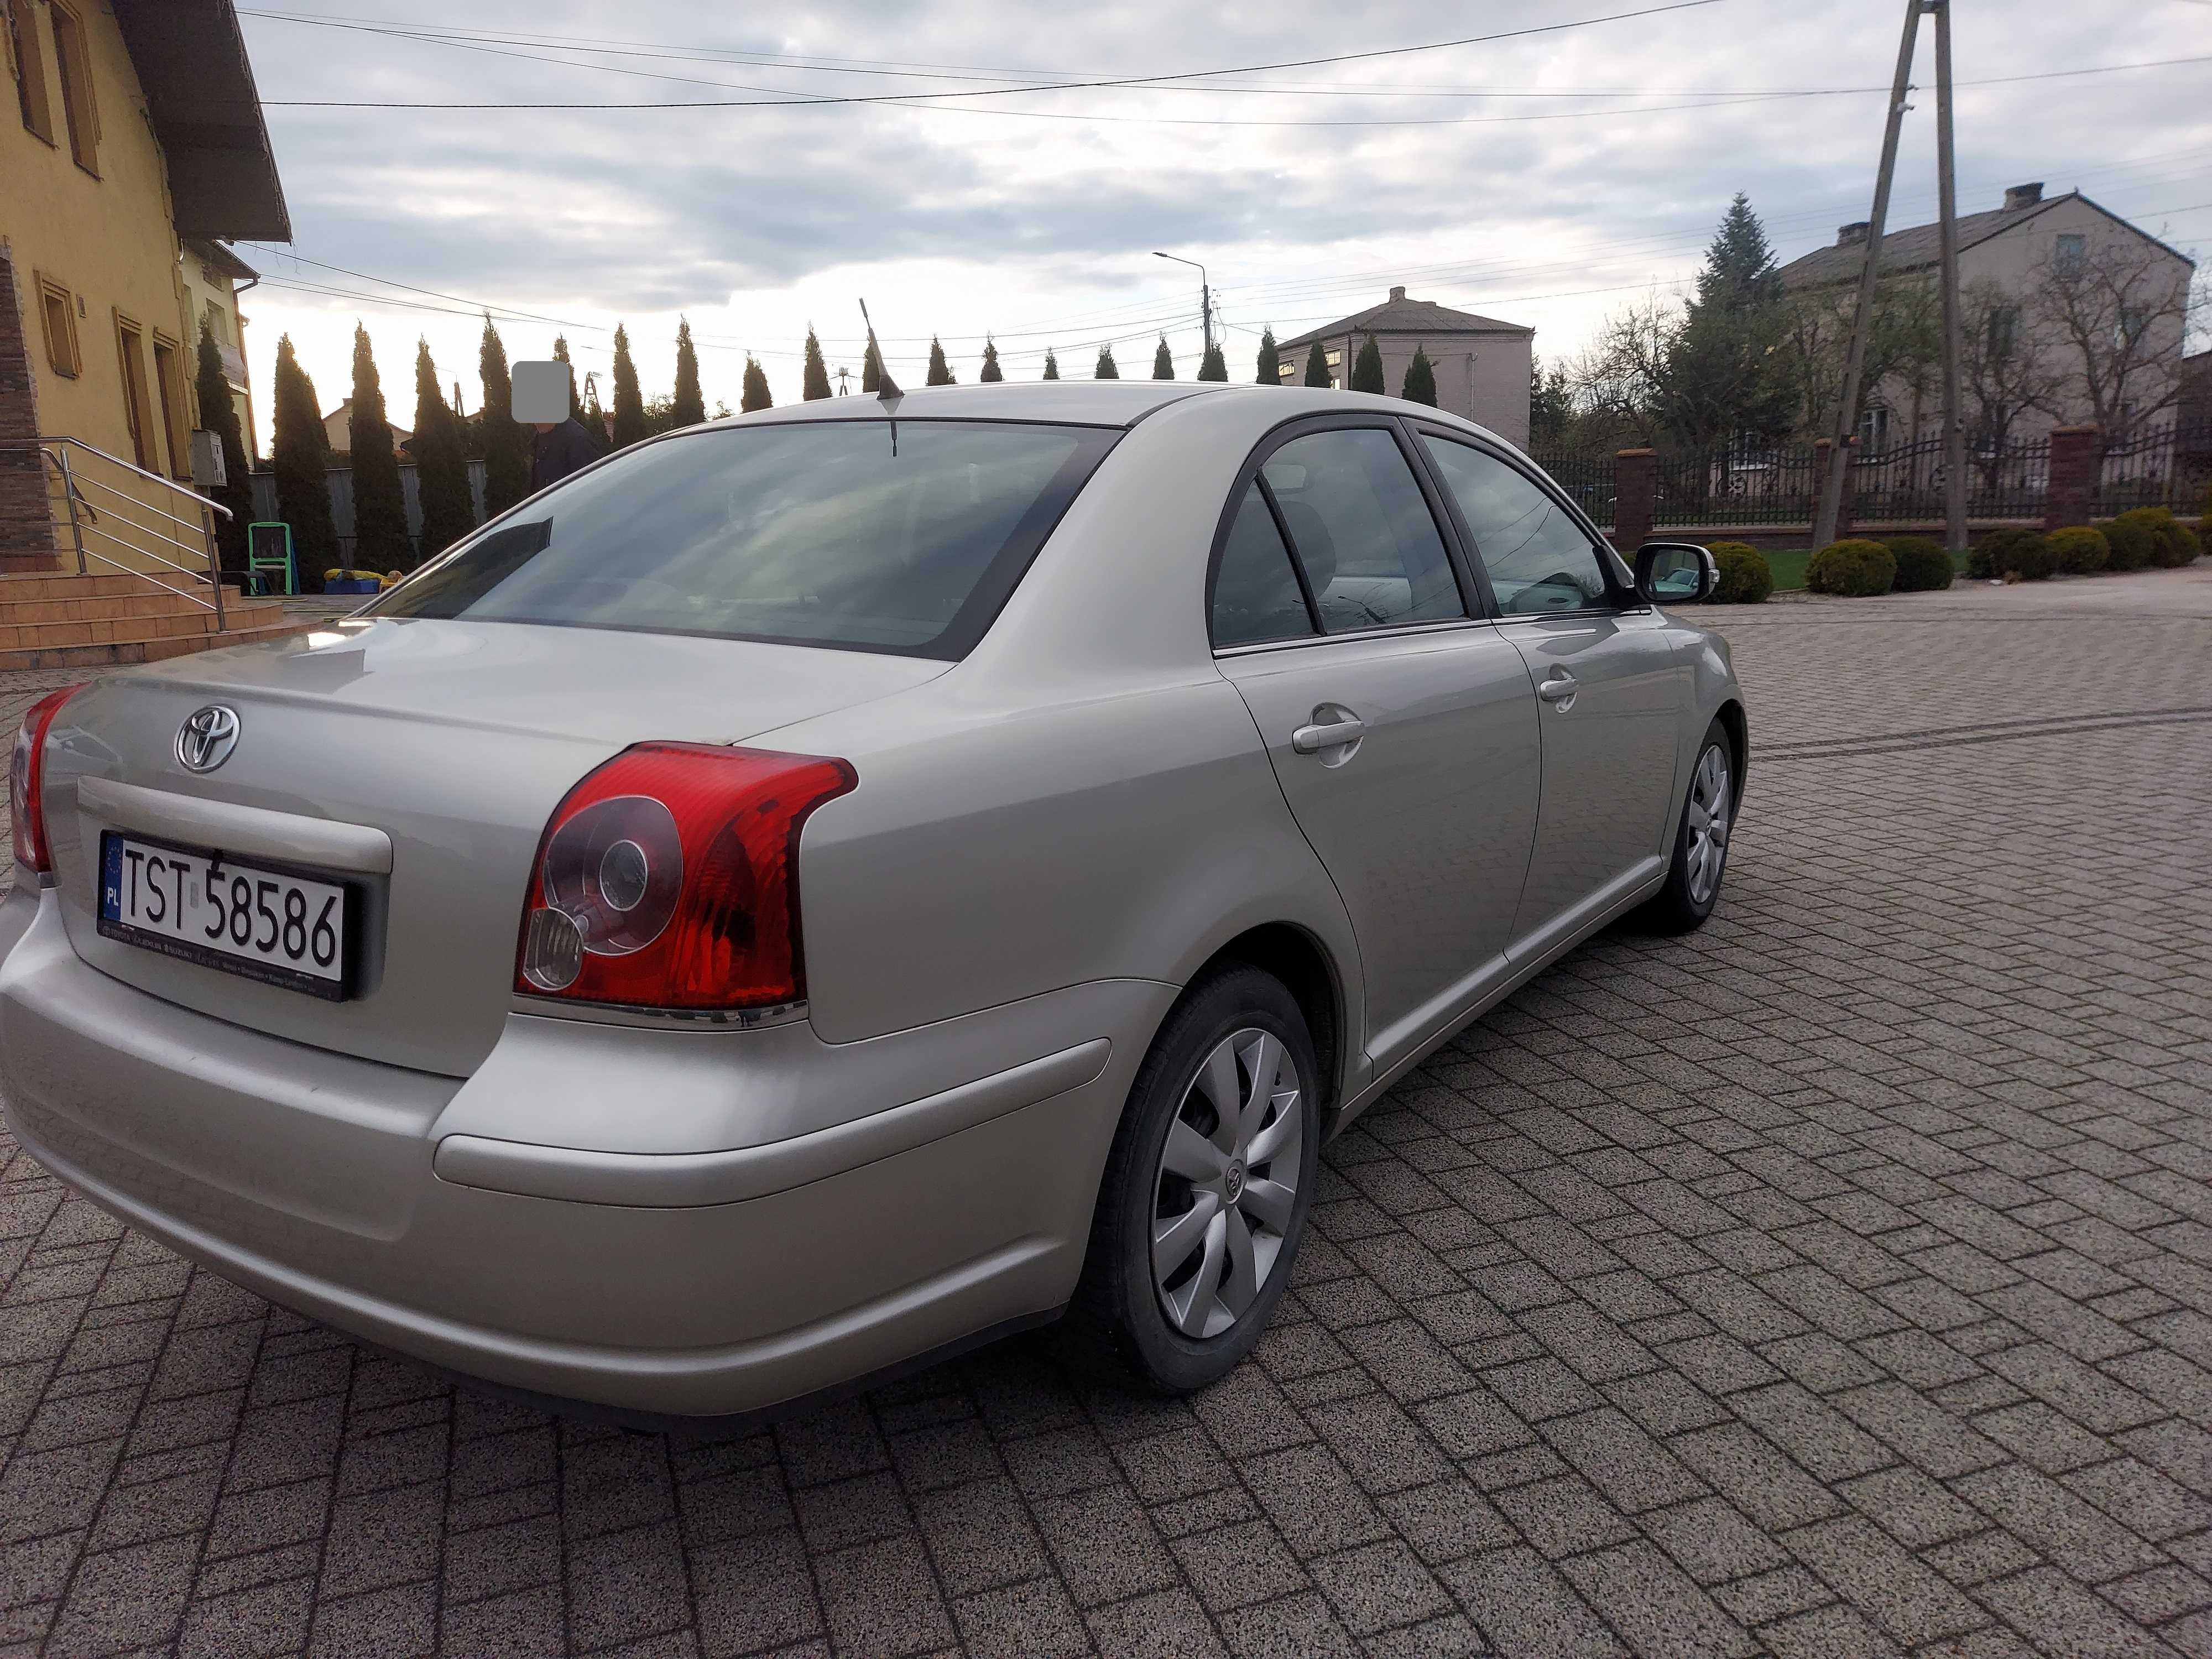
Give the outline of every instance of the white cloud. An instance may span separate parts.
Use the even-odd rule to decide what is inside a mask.
[[[800,343],[811,321],[835,365],[860,366],[859,295],[867,297],[896,373],[918,382],[933,331],[968,380],[991,331],[1014,378],[1033,377],[1049,343],[1069,374],[1087,374],[1100,340],[1121,335],[1124,372],[1143,373],[1163,329],[1186,376],[1199,362],[1195,272],[1150,257],[1159,247],[1205,261],[1220,298],[1233,377],[1247,378],[1262,323],[1290,334],[1381,300],[1387,287],[1535,325],[1541,356],[1571,353],[1601,313],[1644,285],[1686,281],[1731,193],[1747,190],[1784,258],[1831,239],[1837,222],[1865,216],[1883,109],[1881,93],[1678,108],[1706,90],[1884,86],[1896,54],[1893,8],[1725,3],[1516,41],[1162,88],[1028,94],[931,110],[892,106],[635,111],[269,110],[301,256],[567,322],[579,365],[606,374],[613,324],[626,321],[647,393],[671,383],[678,313],[701,338],[707,398],[736,403],[744,349],[760,355],[779,400],[798,396]],[[595,59],[631,70],[820,94],[991,85],[685,58],[704,48],[885,62],[1100,77],[1300,58],[1601,15],[1620,0],[1524,0],[1508,8],[1376,0],[1355,11],[1290,0],[1259,8],[1073,8],[832,0],[768,27],[757,15],[653,0],[611,9],[575,0],[484,0],[465,10],[468,30],[635,43],[638,56]],[[2207,200],[2212,131],[2202,65],[1960,89],[1958,120],[1962,209],[1993,205],[2004,185],[2035,178],[2087,192],[2185,246],[2212,237]],[[562,55],[556,46],[483,42],[480,51],[249,15],[244,21],[264,99],[652,100],[749,94],[495,54]],[[249,247],[270,281],[247,301],[256,392],[265,399],[276,336],[289,331],[328,409],[346,395],[353,319],[367,320],[397,421],[410,423],[415,336],[476,407],[476,319],[290,290],[291,281],[369,292],[374,284]],[[1963,81],[2212,52],[2212,13],[2172,0],[2141,8],[2118,37],[2092,7],[2021,0],[1959,11],[1958,71]],[[1934,211],[1932,87],[1909,115],[1893,223],[1921,222]],[[452,28],[452,9],[386,0],[374,21]],[[501,320],[510,356],[544,355],[554,325]],[[1182,123],[1461,118],[1425,126],[1199,125]],[[1231,90],[1252,86],[1357,88],[1356,96]],[[314,15],[359,21],[364,0],[331,0]],[[1638,98],[1533,98],[1532,92],[1637,92]]]

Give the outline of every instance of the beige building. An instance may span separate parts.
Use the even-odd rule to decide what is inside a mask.
[[[1425,350],[1434,370],[1439,407],[1482,425],[1517,445],[1526,445],[1529,431],[1528,393],[1533,357],[1534,329],[1407,297],[1404,287],[1392,287],[1387,301],[1278,344],[1284,384],[1303,385],[1310,350],[1319,343],[1334,387],[1346,388],[1360,349],[1372,336],[1382,358],[1387,392],[1398,396],[1416,350]]]
[[[232,396],[244,447],[249,459],[261,454],[252,409],[246,347],[246,318],[238,297],[258,283],[259,274],[232,249],[216,241],[190,237],[181,243],[179,267],[185,294],[186,318],[194,332],[189,348],[196,353],[198,331],[204,326],[213,338]]]
[[[2026,411],[2013,428],[2014,437],[2037,435],[2053,426],[2097,422],[2113,428],[2172,419],[2179,391],[2192,261],[2075,191],[2046,198],[2040,182],[2008,188],[1999,208],[1959,217],[1959,277],[1969,325],[2035,343],[2043,374],[2061,382],[2045,400],[2052,406]],[[1942,428],[1940,374],[1931,368],[1923,386],[1893,378],[1877,387],[1860,424],[1862,447],[1871,453]],[[1836,241],[1781,267],[1782,280],[1792,291],[1836,289],[1840,302],[1863,273],[1869,226],[1856,222],[1840,226]],[[1935,281],[1940,265],[1939,226],[1931,223],[1886,232],[1880,257],[1882,277]],[[2053,315],[2054,273],[2071,295],[2072,322]],[[2085,374],[2080,337],[2087,335],[2098,358]],[[2009,303],[1977,309],[1976,299],[1992,290]]]

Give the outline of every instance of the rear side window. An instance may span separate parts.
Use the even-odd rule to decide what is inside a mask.
[[[963,656],[989,625],[1053,527],[1119,434],[1117,429],[1003,422],[902,421],[890,422],[855,420],[709,429],[643,446],[561,484],[524,512],[399,587],[370,610],[376,615],[501,621],[709,635],[945,658]]]
[[[1264,463],[1261,474],[1282,516],[1327,631],[1333,633],[1462,617],[1467,613],[1437,525],[1392,434],[1381,428],[1353,428],[1314,432],[1285,443]]]
[[[1246,490],[1224,546],[1216,578],[1212,614],[1213,644],[1224,647],[1309,636],[1315,629],[1287,549],[1256,479]]]
[[[1595,608],[1608,602],[1608,588],[1601,558],[1589,539],[1562,507],[1524,475],[1484,451],[1424,434],[1421,438],[1468,525],[1502,611],[1511,616]]]

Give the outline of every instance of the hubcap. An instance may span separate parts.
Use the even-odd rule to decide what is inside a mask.
[[[1688,885],[1691,900],[1701,906],[1708,902],[1717,891],[1725,860],[1729,839],[1731,777],[1725,750],[1717,744],[1707,747],[1701,755],[1692,781],[1688,804],[1689,847],[1687,855]]]
[[[1231,1329],[1253,1304],[1279,1266],[1301,1170],[1303,1125],[1301,1081],[1289,1052],[1272,1033],[1249,1027],[1222,1040],[1200,1065],[1170,1127],[1155,1183],[1151,1252],[1155,1289],[1171,1326],[1188,1337],[1213,1337]]]

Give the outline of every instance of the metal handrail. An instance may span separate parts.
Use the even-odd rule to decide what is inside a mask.
[[[226,627],[223,585],[217,543],[207,510],[228,520],[234,516],[228,507],[171,479],[72,436],[57,435],[37,439],[41,455],[58,471],[79,574],[88,574],[88,560],[95,560],[135,575],[214,613],[217,633]],[[112,496],[144,508],[177,526],[198,530],[205,559],[205,579],[212,596],[211,603],[86,545],[87,529],[125,550],[184,576],[199,580],[201,574],[100,526],[100,513],[85,495],[84,486],[106,491]],[[160,497],[150,502],[134,497],[97,475],[79,475],[70,465],[72,448],[191,502],[204,512],[196,520],[181,518],[166,509]],[[110,505],[106,513],[127,526],[180,551],[190,551],[189,544]]]

